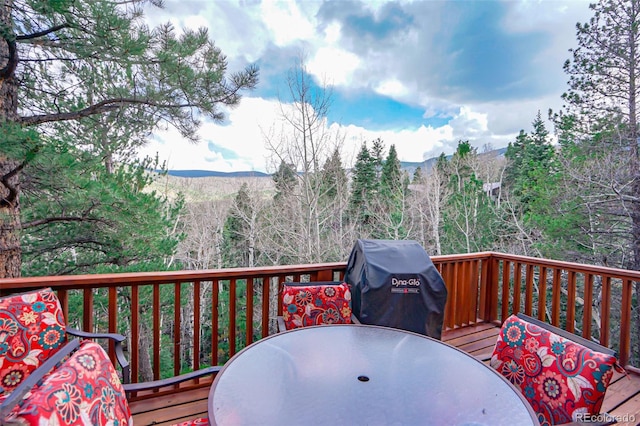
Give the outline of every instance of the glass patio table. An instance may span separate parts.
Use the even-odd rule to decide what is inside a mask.
[[[414,333],[385,327],[365,325],[325,325],[297,329],[273,335],[258,341],[242,350],[229,360],[215,378],[209,394],[208,405],[210,423],[220,425],[422,425],[539,425],[535,413],[518,390],[496,371],[463,351],[434,339]]]

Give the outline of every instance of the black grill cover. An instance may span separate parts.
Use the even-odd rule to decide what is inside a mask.
[[[439,339],[441,336],[447,291],[443,280],[427,253],[417,241],[407,240],[358,240],[353,248],[348,261],[345,280],[351,286],[353,312],[363,324],[381,325],[411,331]]]

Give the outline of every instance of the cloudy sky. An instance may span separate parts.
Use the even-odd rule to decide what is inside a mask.
[[[273,171],[264,136],[279,122],[279,101],[284,101],[287,74],[303,54],[313,84],[329,83],[333,89],[327,125],[344,136],[343,159],[349,165],[362,143],[380,137],[387,146],[394,144],[402,161],[422,161],[442,153],[451,154],[459,140],[468,140],[481,151],[487,145],[497,148],[506,146],[522,128],[528,132],[539,109],[545,118],[548,110],[561,108],[560,96],[567,88],[562,66],[575,42],[575,23],[588,21],[591,15],[586,0],[506,0],[330,1],[308,0],[291,1],[227,0],[166,0],[165,8],[148,10],[151,25],[170,20],[177,28],[207,26],[212,38],[228,58],[230,71],[238,71],[251,63],[260,67],[260,82],[256,90],[246,94],[238,107],[229,111],[223,124],[205,123],[200,132],[201,143],[195,145],[184,140],[174,131],[155,134],[142,154],[159,155],[172,170],[192,169],[226,171]]]

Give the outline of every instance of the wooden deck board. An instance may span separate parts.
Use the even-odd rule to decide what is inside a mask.
[[[198,417],[205,417],[207,413],[207,400],[209,387],[188,391],[183,391],[177,394],[161,396],[144,400],[136,401],[130,403],[135,426],[150,425],[158,425],[167,426]],[[606,412],[618,418],[618,425],[637,425],[640,420],[640,375],[631,373],[627,375],[616,373],[606,393],[601,412]],[[488,360],[496,340],[499,330],[495,324],[478,323],[469,326],[443,331],[442,340],[467,352],[481,359]]]

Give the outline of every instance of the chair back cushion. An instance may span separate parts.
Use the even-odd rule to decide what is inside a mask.
[[[84,341],[78,350],[46,377],[41,385],[25,396],[21,404],[13,410],[7,420],[10,424],[33,425],[132,425],[132,419],[125,393],[114,367],[107,355],[100,345],[91,341]]]
[[[351,294],[348,284],[341,282],[314,282],[312,283],[285,283],[283,291],[283,319],[287,330],[300,327],[324,324],[351,323]]]
[[[541,425],[553,425],[579,420],[579,415],[598,414],[601,407],[606,389],[610,381],[617,361],[614,356],[595,351],[538,326],[525,321],[513,315],[506,320],[501,328],[491,361],[493,367],[520,389],[538,415]]]
[[[60,348],[66,342],[65,325],[62,308],[56,295],[50,288],[47,288],[0,298],[0,394],[9,393],[46,359]]]

